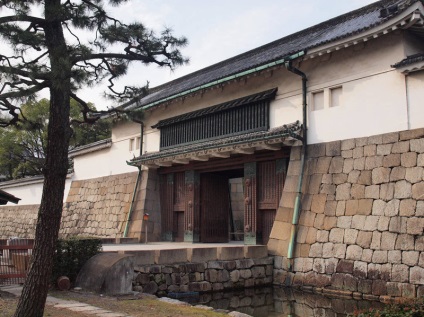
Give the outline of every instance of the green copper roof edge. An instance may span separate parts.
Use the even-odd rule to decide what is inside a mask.
[[[144,110],[148,109],[158,104],[180,97],[182,97],[189,94],[215,85],[235,79],[252,73],[282,64],[290,60],[293,60],[304,55],[305,55],[305,51],[301,51],[273,62],[268,63],[264,65],[253,68],[227,77],[219,79],[209,83],[201,85],[171,96],[164,98],[141,107]]]
[[[259,137],[255,139],[249,140],[244,140],[222,145],[222,144],[214,146],[206,147],[203,149],[212,149],[216,148],[241,144],[258,140],[266,140],[281,137],[285,137],[290,136],[290,132],[283,132],[280,134],[272,135],[263,137]],[[137,166],[137,162],[142,164],[147,161],[152,160],[163,158],[169,156],[178,155],[186,153],[190,153],[192,151],[187,151],[179,153],[175,154],[166,155],[160,155],[156,158],[143,160],[144,159],[139,159],[132,161],[126,161],[127,165],[132,166]]]

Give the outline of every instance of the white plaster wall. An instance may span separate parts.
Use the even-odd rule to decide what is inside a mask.
[[[343,84],[343,92],[341,106],[315,111],[309,111],[308,136],[308,143],[318,143],[373,135],[408,129],[407,119],[404,77],[394,70],[389,72],[349,82]]]
[[[129,151],[129,139],[120,139],[122,140],[112,143],[111,147],[83,155],[74,158],[74,180],[79,180],[88,179],[137,171],[136,167],[129,166],[126,162],[130,160],[135,156],[135,157],[139,156],[139,150],[133,151]],[[140,137],[140,134],[136,135]]]
[[[412,73],[407,76],[406,80],[408,87],[408,97],[409,111],[410,129],[412,129],[424,127],[424,70],[422,71]]]
[[[5,185],[1,187],[1,189],[21,199],[17,205],[25,205],[40,204],[42,195],[43,185],[43,180],[32,183],[26,184],[16,184],[9,186]],[[67,197],[71,184],[72,180],[72,176],[68,176],[65,183],[64,198],[64,202],[66,201]],[[7,205],[15,205],[10,203]]]

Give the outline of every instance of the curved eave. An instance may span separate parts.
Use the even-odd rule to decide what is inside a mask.
[[[112,145],[112,140],[110,139],[106,139],[93,143],[74,149],[71,151],[69,151],[69,158],[73,158],[82,155],[89,153],[95,152],[106,148],[110,148]]]
[[[158,152],[146,154],[134,159],[126,164],[133,166],[144,166],[151,168],[168,167],[174,165],[184,165],[194,161],[207,161],[212,158],[228,158],[232,155],[239,154],[249,155],[254,154],[256,151],[265,150],[279,151],[283,146],[291,146],[301,139],[300,133],[301,129],[301,124],[297,121],[295,123],[267,131],[257,132],[235,137],[228,137],[213,141],[207,141],[185,147],[183,146],[173,150],[166,150]]]
[[[411,63],[411,64],[396,68],[398,71],[404,74],[408,74],[414,72],[424,70],[424,61],[419,61],[421,62]]]
[[[345,48],[369,41],[385,35],[391,32],[401,29],[407,29],[416,26],[422,28],[424,21],[424,7],[421,2],[417,2],[397,16],[373,28],[371,28],[363,32],[358,33],[351,36],[309,49],[307,54],[305,55],[304,59],[309,59],[321,56]]]

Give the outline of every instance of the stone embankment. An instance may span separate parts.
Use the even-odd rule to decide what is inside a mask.
[[[135,256],[135,263],[140,263],[134,266],[133,290],[146,293],[162,295],[169,293],[218,291],[241,288],[246,288],[272,284],[273,266],[273,257],[268,257],[265,246],[242,246],[238,247],[202,248],[195,248],[188,251],[184,249],[174,250],[165,250],[137,252],[136,251],[129,253]]]
[[[122,174],[79,181],[73,181],[65,205],[64,203],[60,233],[60,237],[81,236],[91,236],[108,238],[121,237],[126,223],[126,218],[129,210],[136,181],[137,173]],[[25,205],[21,206],[7,205],[0,207],[0,239],[6,239],[11,237],[28,238],[34,238],[39,205]]]
[[[424,296],[424,129],[414,130],[313,145],[308,147],[308,157],[303,190],[302,209],[298,227],[297,242],[294,263],[289,263],[284,257],[287,252],[297,182],[300,171],[300,147],[293,148],[285,186],[268,247],[271,253],[277,256],[275,262],[274,283],[286,285],[309,286],[342,290],[352,294],[359,293],[377,296],[411,297]]]

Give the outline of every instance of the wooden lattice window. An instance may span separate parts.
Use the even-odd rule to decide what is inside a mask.
[[[238,99],[222,104],[189,113],[176,117],[161,121],[152,128],[159,128],[161,132],[160,143],[161,150],[178,146],[235,135],[243,134],[251,132],[269,130],[269,110],[270,100],[274,98],[277,89],[273,89],[268,91]]]

